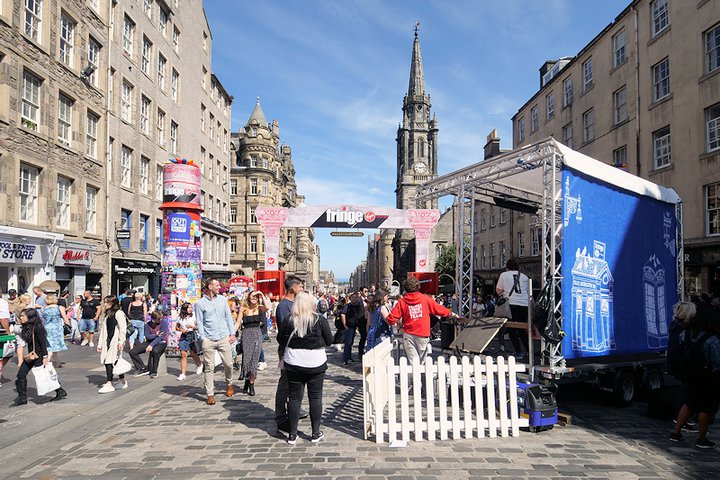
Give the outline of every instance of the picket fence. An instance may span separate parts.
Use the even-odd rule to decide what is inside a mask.
[[[516,363],[514,357],[493,359],[490,355],[483,359],[476,355],[471,363],[468,357],[462,357],[460,363],[453,355],[447,363],[443,356],[434,361],[428,356],[423,366],[418,363],[409,364],[406,357],[401,357],[397,365],[392,355],[393,348],[390,340],[386,339],[363,356],[363,381],[364,433],[365,439],[374,434],[376,443],[402,441],[406,442],[410,440],[421,441],[448,440],[450,433],[453,439],[471,438],[519,436],[519,428],[528,426],[528,419],[519,417],[516,383],[517,373],[525,371],[525,365]]]

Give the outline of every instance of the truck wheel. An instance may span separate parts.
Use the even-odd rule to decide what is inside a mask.
[[[644,383],[645,389],[649,391],[659,389],[664,386],[664,376],[661,370],[657,368],[648,368],[645,373]]]
[[[629,370],[620,370],[616,376],[613,391],[614,395],[619,404],[624,406],[631,404],[634,398],[636,390],[636,382],[633,373]]]

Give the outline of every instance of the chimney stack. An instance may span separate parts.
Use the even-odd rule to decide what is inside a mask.
[[[496,129],[493,129],[487,137],[487,142],[484,148],[484,159],[486,160],[493,157],[498,155],[501,153],[500,146],[500,138],[498,137]]]

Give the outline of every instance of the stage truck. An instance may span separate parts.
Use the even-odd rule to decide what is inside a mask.
[[[475,289],[473,272],[476,225],[477,204],[484,203],[526,213],[517,222],[538,233],[538,239],[527,239],[528,244],[536,240],[540,249],[541,286],[548,325],[547,335],[541,339],[539,353],[531,352],[528,359],[531,381],[550,383],[589,381],[604,389],[613,391],[621,402],[631,402],[638,387],[659,388],[663,385],[665,356],[673,305],[684,297],[682,214],[682,202],[676,192],[585,155],[549,138],[439,177],[422,185],[417,194],[418,203],[447,195],[456,196],[458,212],[458,270],[456,274],[456,288],[462,316],[470,316]],[[465,351],[481,353],[470,341]]]

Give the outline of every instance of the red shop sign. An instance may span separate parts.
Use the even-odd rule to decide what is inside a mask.
[[[92,262],[92,256],[90,250],[78,249],[73,249],[68,248],[64,249],[60,249],[56,257],[56,264],[63,265],[73,265],[90,266]]]

